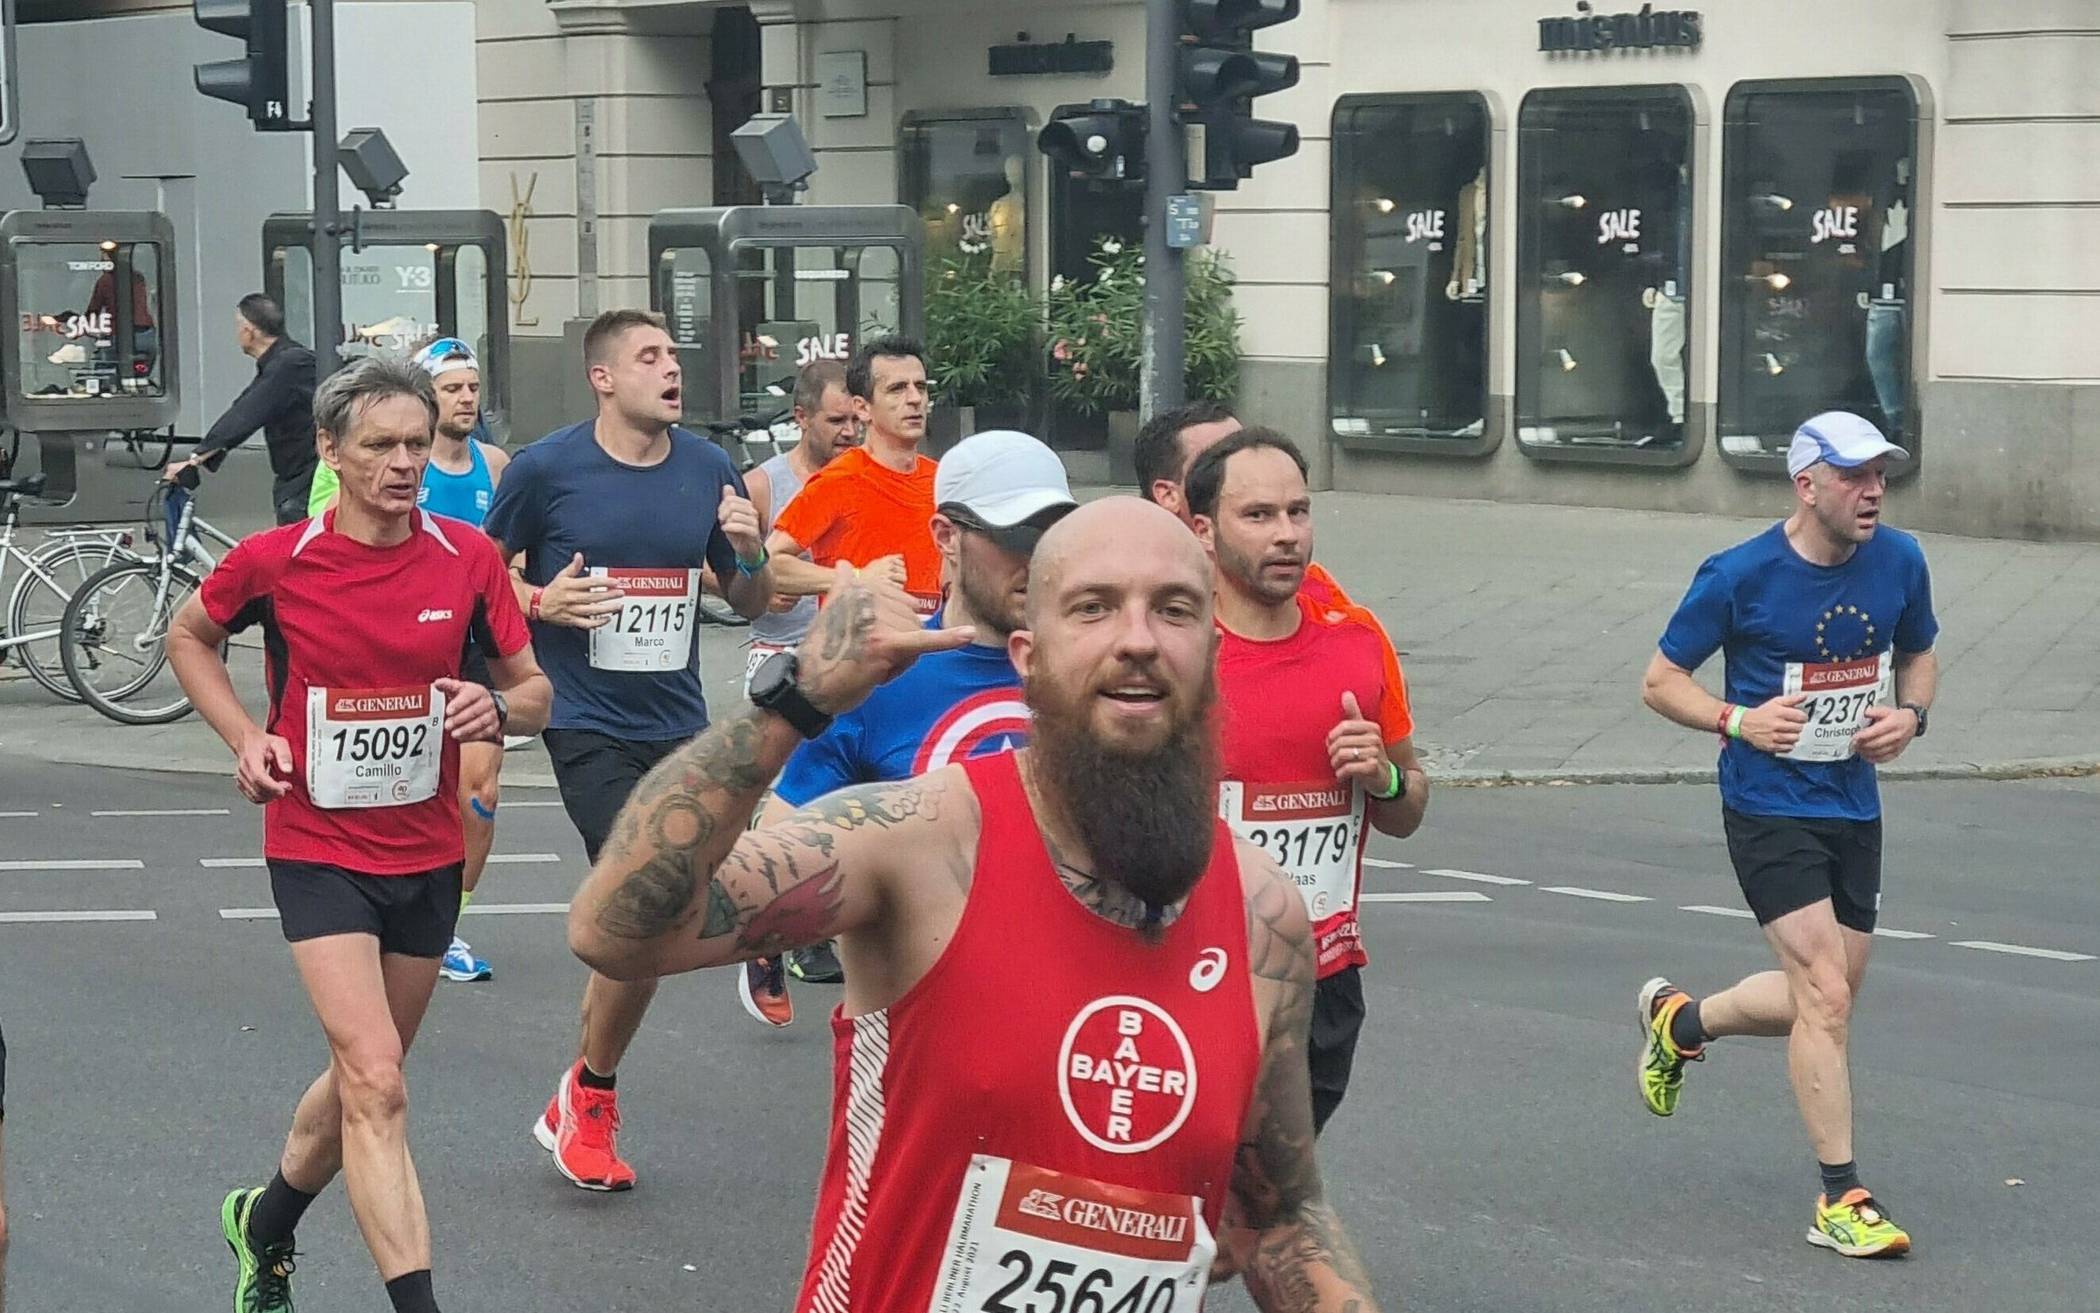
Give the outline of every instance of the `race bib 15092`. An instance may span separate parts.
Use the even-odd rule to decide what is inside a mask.
[[[308,688],[307,695],[307,779],[310,801],[324,810],[406,805],[428,800],[438,792],[444,737],[444,695],[429,685],[378,689]]]

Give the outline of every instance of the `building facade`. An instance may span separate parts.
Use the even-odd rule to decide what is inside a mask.
[[[1230,258],[1243,325],[1242,411],[1306,438],[1321,484],[1355,490],[1673,510],[1742,511],[1781,505],[1779,453],[1796,422],[1833,405],[1867,413],[1914,453],[1892,498],[1898,519],[1924,528],[2019,537],[2100,536],[2100,79],[2100,9],[2089,0],[1720,0],[1701,10],[1611,0],[1304,0],[1299,18],[1260,34],[1260,45],[1299,56],[1300,85],[1257,103],[1257,114],[1298,124],[1302,148],[1216,200],[1213,246]],[[757,201],[727,134],[759,110],[793,111],[819,162],[807,202],[910,205],[925,221],[929,262],[965,241],[1037,288],[1085,272],[1093,239],[1139,236],[1137,197],[1053,175],[1032,140],[1055,106],[1102,97],[1143,98],[1143,11],[1137,0],[755,0],[472,0],[472,59],[451,40],[394,53],[402,71],[472,84],[475,123],[440,130],[473,143],[479,204],[502,215],[509,237],[513,431],[523,437],[552,427],[586,403],[574,350],[577,325],[601,309],[650,301],[649,220],[662,210]],[[1085,473],[1103,441],[1098,428],[1049,406],[1037,418]],[[1107,44],[1107,61],[1068,59],[1067,41]],[[192,99],[185,65],[154,74]],[[1079,62],[1103,72],[1017,72]],[[385,112],[432,127],[411,102]]]

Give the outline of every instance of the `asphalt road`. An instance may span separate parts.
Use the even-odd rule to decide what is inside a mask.
[[[1330,1184],[1389,1308],[1478,1313],[1618,1313],[1622,1310],[2090,1311],[2100,1280],[2100,1171],[2100,959],[2100,896],[2091,844],[2096,782],[1915,784],[1890,791],[1888,927],[1925,937],[1881,940],[1855,1030],[1864,1173],[1919,1242],[1901,1264],[1848,1263],[1803,1243],[1815,1169],[1795,1119],[1778,1042],[1730,1041],[1692,1071],[1680,1115],[1658,1122],[1634,1093],[1634,990],[1657,971],[1704,991],[1766,963],[1753,925],[1715,910],[1737,908],[1711,791],[1690,786],[1445,791],[1416,842],[1375,844],[1368,890],[1469,900],[1376,902],[1366,908],[1371,1019],[1351,1095],[1323,1143]],[[325,1055],[274,921],[223,916],[270,902],[261,870],[200,863],[257,854],[260,818],[219,779],[0,763],[0,1012],[9,1042],[7,1195],[15,1238],[7,1295],[21,1313],[165,1313],[226,1307],[230,1271],[215,1215],[224,1190],[268,1176],[295,1096]],[[589,1196],[562,1182],[527,1133],[571,1051],[581,978],[554,912],[501,909],[563,901],[581,872],[578,842],[546,791],[517,790],[505,802],[498,852],[528,858],[493,868],[465,933],[498,970],[493,984],[442,986],[410,1065],[414,1145],[433,1214],[439,1296],[449,1310],[748,1310],[784,1308],[800,1271],[828,1101],[828,989],[798,988],[803,1019],[775,1034],[744,1019],[726,972],[667,983],[623,1074],[626,1149],[642,1176],[631,1195]],[[303,1229],[298,1297],[306,1313],[386,1306],[339,1189],[317,1204]],[[59,921],[18,917],[55,911],[151,913],[154,919]],[[141,809],[225,809],[218,815],[94,816]],[[1212,1297],[1212,1309],[1245,1309],[1237,1288]],[[1026,987],[1026,939],[1006,983]]]

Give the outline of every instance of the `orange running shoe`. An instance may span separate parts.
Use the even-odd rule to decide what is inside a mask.
[[[739,998],[745,1010],[755,1019],[774,1028],[782,1028],[791,1024],[794,1018],[794,1008],[787,989],[783,958],[775,957],[749,960],[739,972],[738,983]]]
[[[619,1119],[616,1091],[590,1088],[579,1083],[582,1066],[580,1059],[563,1077],[552,1100],[533,1128],[535,1140],[551,1153],[560,1173],[581,1189],[606,1192],[632,1189],[637,1174],[617,1153]]]

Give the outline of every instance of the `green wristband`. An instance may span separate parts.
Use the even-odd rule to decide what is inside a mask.
[[[1396,763],[1388,760],[1388,777],[1384,791],[1372,791],[1368,794],[1373,800],[1388,801],[1396,799],[1404,793],[1405,785],[1405,776]]]
[[[763,545],[757,561],[747,564],[739,555],[735,561],[738,572],[748,577],[754,575],[768,563],[769,555]]]
[[[1746,712],[1744,707],[1739,705],[1734,707],[1728,718],[1726,728],[1726,736],[1732,739],[1740,739],[1742,735],[1742,725]]]

